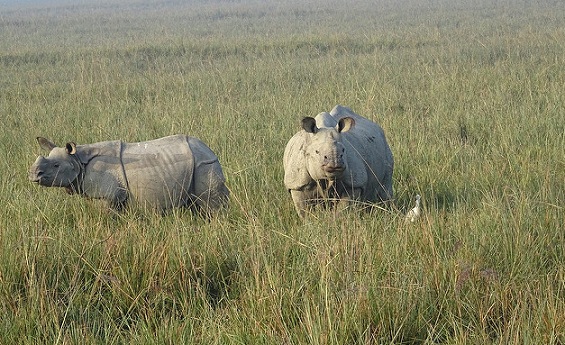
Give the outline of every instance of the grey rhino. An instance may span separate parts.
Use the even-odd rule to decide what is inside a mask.
[[[118,140],[82,145],[67,143],[65,147],[58,147],[50,141],[41,137],[37,138],[40,147],[50,152],[47,157],[39,156],[29,170],[29,179],[43,186],[63,187],[70,193],[77,193],[88,197],[108,200],[111,208],[119,211],[132,202],[139,206],[153,209],[159,212],[176,207],[191,207],[207,215],[211,214],[227,204],[229,192],[224,183],[225,179],[218,159],[208,146],[196,138],[183,135],[175,135],[144,142],[126,143]]]
[[[394,163],[393,156],[382,129],[379,125],[355,113],[349,108],[338,105],[330,113],[324,112],[314,117],[305,117],[302,121],[302,130],[295,134],[286,145],[283,161],[284,167],[284,184],[291,194],[297,212],[302,218],[311,206],[324,201],[347,201],[354,200],[372,202],[390,201],[393,197],[392,180]]]

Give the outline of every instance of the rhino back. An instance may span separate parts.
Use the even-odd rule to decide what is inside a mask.
[[[379,162],[385,162],[392,165],[392,153],[388,144],[383,130],[380,125],[368,119],[353,112],[350,108],[338,105],[329,113],[334,117],[337,123],[342,117],[352,117],[355,121],[355,125],[349,132],[344,133],[344,137],[354,146],[363,153],[365,158]]]
[[[208,164],[213,163],[218,161],[218,158],[214,152],[203,142],[197,138],[193,137],[186,137],[187,142],[190,149],[194,158],[195,166],[197,167],[203,164]]]
[[[187,137],[188,141],[188,145],[192,153],[194,162],[194,169],[193,173],[194,175],[195,189],[201,190],[202,188],[206,189],[215,188],[224,189],[225,178],[217,156],[206,144],[197,138],[193,137]]]
[[[191,190],[191,194],[198,209],[206,213],[213,212],[228,205],[229,191],[225,184],[225,177],[221,166],[217,156],[208,146],[197,138],[193,137],[188,137],[188,143],[194,157],[194,161],[193,184]]]
[[[144,142],[123,144],[121,158],[129,190],[132,197],[140,204],[158,209],[165,209],[185,205],[189,202],[194,169],[194,158],[192,150],[188,143],[189,137],[182,135],[177,135]]]
[[[342,134],[344,141],[349,148],[348,152],[352,151],[366,163],[369,187],[367,185],[368,198],[373,199],[377,197],[382,199],[386,193],[386,195],[392,196],[392,174],[394,165],[394,161],[392,153],[383,130],[380,125],[368,119],[353,112],[350,108],[338,105],[329,113],[338,121],[344,117],[352,117],[355,121],[355,126],[348,132]],[[354,158],[348,156],[348,162]]]

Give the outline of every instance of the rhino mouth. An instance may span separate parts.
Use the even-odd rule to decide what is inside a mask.
[[[342,175],[345,169],[345,168],[340,166],[338,167],[325,167],[324,171],[328,177],[338,177]]]
[[[42,179],[41,174],[33,173],[35,172],[29,172],[28,177],[30,181],[36,183],[40,184],[41,180]]]
[[[34,183],[36,183],[43,186],[51,186],[48,182],[48,180],[42,171],[30,171],[28,175],[29,180]]]

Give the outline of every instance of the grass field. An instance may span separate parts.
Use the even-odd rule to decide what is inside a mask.
[[[0,344],[565,344],[565,4],[560,1],[421,0],[290,1],[258,0],[224,1],[34,1],[0,2]],[[66,195],[62,190],[41,188],[27,181],[27,169],[41,152],[34,138],[42,135],[60,144],[70,141],[85,143],[116,139],[140,141],[177,133],[191,134],[204,140],[220,157],[231,193],[230,210],[209,222],[180,209],[164,216],[138,212],[112,214],[102,202]],[[391,211],[320,213],[303,221],[298,218],[283,183],[282,156],[285,144],[298,129],[300,118],[331,110],[338,103],[382,124],[395,157],[395,206]],[[422,195],[424,213],[419,223],[406,225],[402,218],[417,193]]]

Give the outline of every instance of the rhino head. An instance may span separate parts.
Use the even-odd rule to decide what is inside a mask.
[[[38,136],[37,140],[41,148],[47,150],[50,154],[46,157],[40,155],[29,169],[29,178],[31,181],[47,187],[65,187],[70,188],[81,172],[82,166],[79,160],[76,156],[76,143],[66,143],[65,147],[58,147],[53,143],[47,139]]]
[[[328,179],[331,180],[339,179],[347,168],[347,161],[345,157],[346,152],[344,144],[342,142],[342,134],[354,127],[355,123],[354,119],[350,117],[341,118],[335,127],[326,127],[318,128],[315,119],[311,117],[307,117],[302,120],[302,128],[309,134],[309,142],[304,149],[307,162],[307,169],[311,177],[316,180]]]

